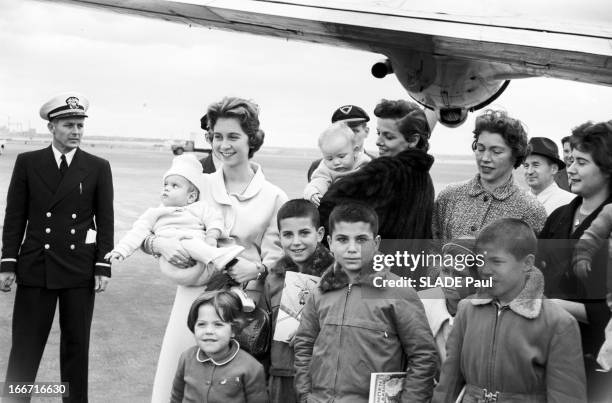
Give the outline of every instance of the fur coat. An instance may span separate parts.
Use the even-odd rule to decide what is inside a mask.
[[[384,239],[404,239],[415,240],[432,238],[431,224],[434,199],[434,187],[429,172],[434,160],[432,156],[420,150],[406,150],[392,157],[378,157],[356,172],[331,185],[328,191],[322,199],[319,209],[321,221],[327,229],[329,215],[335,206],[347,202],[360,202],[374,208],[379,217],[379,235]]]

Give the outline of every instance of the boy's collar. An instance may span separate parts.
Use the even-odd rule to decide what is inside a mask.
[[[314,252],[305,264],[305,270],[301,273],[317,276],[321,276],[330,265],[333,264],[334,260],[333,256],[329,250],[319,242]],[[277,261],[277,262],[270,270],[272,274],[283,275],[288,271],[298,272],[299,271],[297,266],[289,257],[285,255]]]
[[[324,292],[343,288],[348,286],[350,282],[348,276],[343,268],[336,263],[333,263],[325,272],[322,276],[318,287]],[[367,286],[372,286],[374,278],[378,277],[384,280],[389,276],[390,272],[388,267],[383,268],[381,271],[375,271],[372,269],[373,261],[368,265],[363,266],[356,281],[350,284],[357,284]]]
[[[508,306],[513,312],[528,319],[533,319],[539,316],[544,296],[544,278],[540,270],[532,266],[527,273],[527,277],[525,285],[518,296],[511,301]],[[480,289],[474,296],[469,299],[474,306],[481,305],[485,305],[490,303],[494,303],[494,298],[487,293],[488,289]]]

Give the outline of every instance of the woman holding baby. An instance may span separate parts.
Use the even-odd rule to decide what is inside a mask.
[[[258,108],[254,103],[240,98],[228,97],[209,106],[207,113],[214,153],[222,159],[222,169],[206,176],[204,188],[200,195],[200,199],[220,209],[224,219],[225,235],[230,237],[226,242],[234,242],[246,249],[227,272],[236,282],[247,283],[248,294],[257,300],[268,267],[282,256],[276,219],[277,212],[281,205],[287,201],[287,196],[281,189],[267,181],[259,165],[250,161],[254,154],[263,144],[264,134],[260,127]],[[169,402],[173,378],[181,352],[194,344],[193,337],[185,323],[191,302],[204,290],[205,286],[183,286],[179,285],[162,345],[154,383],[152,402]],[[161,255],[173,264],[186,266],[191,258],[176,240],[156,238],[149,242],[151,252]]]
[[[420,240],[431,238],[431,221],[434,196],[434,189],[429,170],[433,163],[433,157],[427,153],[431,130],[425,113],[417,104],[402,100],[382,100],[375,108],[374,113],[377,118],[377,144],[380,156],[355,172],[332,184],[323,197],[319,209],[323,225],[327,225],[327,218],[335,206],[344,202],[359,201],[374,208],[379,218],[379,235],[386,240],[404,240],[404,250],[422,250]]]

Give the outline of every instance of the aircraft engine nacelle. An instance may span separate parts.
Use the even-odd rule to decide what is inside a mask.
[[[436,110],[436,115],[439,122],[445,126],[452,128],[458,127],[464,123],[467,118],[468,114],[468,110],[465,108],[441,108]]]
[[[372,75],[381,78],[392,72],[404,87],[412,98],[420,104],[436,111],[436,115],[440,123],[451,128],[458,127],[466,121],[468,113],[484,108],[495,100],[505,90],[509,83],[505,78],[513,73],[506,66],[477,60],[468,60],[450,59],[443,56],[435,56],[421,52],[399,53],[396,49],[386,52],[390,59],[372,65]]]
[[[383,78],[389,74],[393,74],[393,68],[389,59],[385,59],[376,63],[372,66],[371,71],[372,75],[377,78]]]

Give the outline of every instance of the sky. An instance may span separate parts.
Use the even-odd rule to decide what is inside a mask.
[[[72,90],[82,93],[91,101],[86,134],[93,135],[181,139],[200,132],[199,120],[209,104],[229,95],[253,99],[260,107],[262,128],[266,133],[266,146],[316,148],[316,139],[329,123],[332,112],[343,104],[358,104],[371,113],[380,98],[395,99],[409,97],[393,75],[380,80],[370,76],[371,65],[383,57],[376,54],[315,44],[208,29],[58,4],[24,0],[1,0],[0,5],[0,126],[31,128],[46,133],[46,123],[38,115],[39,107],[56,93]],[[571,128],[588,120],[600,121],[612,119],[612,88],[546,78],[513,80],[505,92],[494,104],[525,123],[530,136],[545,136],[557,140],[570,133]],[[434,154],[469,154],[475,115],[473,113],[465,124],[455,130],[437,126],[432,136],[431,149]],[[366,143],[366,149],[375,149],[375,122],[370,122],[370,134]]]

